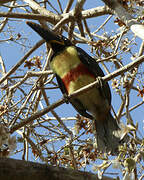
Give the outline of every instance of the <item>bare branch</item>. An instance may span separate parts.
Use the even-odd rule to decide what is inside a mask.
[[[17,70],[24,62],[33,52],[45,42],[46,41],[42,40],[37,43],[36,44],[33,48],[30,49],[27,53],[14,67],[10,69],[10,71],[5,74],[0,80],[0,84],[4,82],[7,78]]]
[[[128,11],[120,4],[118,0],[103,0],[104,3],[109,6],[109,8],[113,9],[116,15],[129,27],[130,27],[133,32],[134,33],[139,37],[144,40],[144,25],[140,24],[138,21],[134,20],[134,19]]]
[[[51,105],[47,107],[46,108],[39,111],[38,111],[34,114],[28,118],[24,120],[20,123],[11,127],[10,132],[11,133],[12,133],[16,130],[31,122],[36,119],[47,113],[53,109],[63,104],[64,102],[65,104],[65,98],[61,98],[63,99],[59,100],[55,103],[54,103]],[[122,74],[135,67],[144,61],[144,55],[143,55],[133,62],[117,70],[110,74],[105,76],[106,77],[102,77],[103,81],[107,82],[108,81]],[[94,86],[99,87],[99,83],[96,79],[96,81],[76,91],[72,94],[68,95],[68,97],[69,99],[74,97],[89,90],[94,87]]]

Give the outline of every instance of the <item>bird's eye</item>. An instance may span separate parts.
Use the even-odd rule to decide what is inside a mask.
[[[63,35],[59,35],[59,37],[63,43],[67,46],[71,45],[72,44],[70,40],[64,36]]]
[[[69,40],[65,37],[63,37],[63,40],[65,41]]]
[[[71,45],[71,41],[65,37],[63,35],[63,40],[66,45]]]

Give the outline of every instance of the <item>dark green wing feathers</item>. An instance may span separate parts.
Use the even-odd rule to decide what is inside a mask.
[[[102,70],[99,66],[95,59],[90,56],[82,49],[78,47],[76,47],[77,49],[78,55],[82,63],[86,65],[90,72],[92,72],[96,78],[100,76],[101,77],[105,76],[104,75],[103,71]],[[100,94],[104,94],[104,95],[108,100],[108,101],[111,106],[111,93],[110,88],[107,82],[103,82],[103,87],[98,88],[103,92]]]
[[[93,119],[93,117],[88,113],[87,112],[87,111],[81,102],[76,98],[73,98],[68,101],[73,105],[73,106],[81,115],[91,119]],[[59,87],[63,94],[66,95],[68,94],[63,82],[60,77],[56,74],[56,78],[59,85]]]

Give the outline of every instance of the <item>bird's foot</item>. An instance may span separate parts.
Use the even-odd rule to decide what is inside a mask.
[[[100,89],[103,96],[103,98],[104,96],[106,100],[107,98],[105,94],[105,90],[103,89],[104,85],[105,82],[103,80],[101,76],[99,76],[95,79],[98,81],[99,85],[99,89]]]
[[[63,94],[64,99],[66,104],[69,104],[69,98],[67,94]]]
[[[98,81],[100,89],[101,87],[102,89],[104,82],[101,76],[99,76],[95,79]]]

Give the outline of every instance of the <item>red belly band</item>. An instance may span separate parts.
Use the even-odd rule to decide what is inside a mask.
[[[90,76],[95,79],[95,78],[94,74],[90,72],[86,66],[84,64],[80,63],[77,67],[70,70],[71,71],[67,73],[62,79],[63,82],[68,92],[69,85],[71,81],[75,81],[80,75],[86,75]]]

